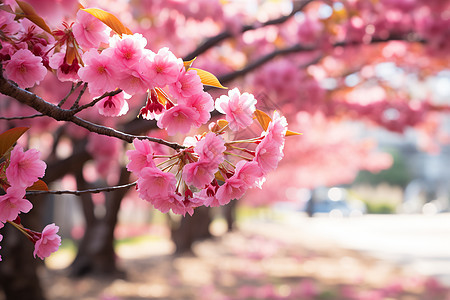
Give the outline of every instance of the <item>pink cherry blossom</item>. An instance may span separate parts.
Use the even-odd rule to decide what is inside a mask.
[[[232,199],[238,199],[242,197],[245,192],[248,188],[245,182],[242,180],[236,177],[232,176],[231,178],[227,179],[226,179],[225,183],[218,188],[216,195],[217,200],[220,205],[225,205],[229,203]]]
[[[47,73],[47,70],[42,63],[42,58],[35,56],[32,52],[27,49],[20,49],[12,55],[10,61],[6,64],[4,73],[7,78],[15,82],[22,88],[29,88],[42,81]]]
[[[12,221],[15,220],[20,212],[26,213],[30,211],[33,205],[28,200],[23,198],[25,195],[25,188],[19,187],[9,187],[7,190],[5,195],[0,196],[0,222]]]
[[[139,196],[140,198],[145,200],[151,202],[161,198],[166,198],[170,195],[175,191],[177,181],[174,174],[161,171],[161,170],[155,167],[144,167],[140,172],[137,184]]]
[[[284,144],[286,131],[287,131],[287,125],[288,125],[285,117],[281,116],[278,112],[279,111],[274,111],[272,118],[272,121],[270,122],[266,131],[266,134],[271,134],[273,139],[279,144]]]
[[[127,101],[125,100],[125,96],[123,92],[122,92],[113,96],[109,96],[104,98],[98,102],[95,106],[97,107],[99,114],[109,117],[115,117],[123,115],[127,113],[129,108]]]
[[[251,124],[252,124],[253,120],[252,114],[254,113],[255,109],[255,105],[257,101],[252,94],[246,93],[241,94],[237,87],[228,92],[228,96],[223,94],[220,98],[216,99],[215,107],[217,111],[221,113],[226,114],[226,119],[229,123],[230,130],[236,131],[241,128],[245,128]]]
[[[178,104],[184,104],[187,106],[192,107],[199,113],[198,117],[195,121],[198,128],[203,124],[205,124],[209,121],[211,117],[210,112],[214,110],[214,102],[210,94],[205,92],[201,92],[187,98],[181,98],[178,100]]]
[[[134,139],[133,144],[136,150],[127,150],[126,154],[130,161],[127,165],[127,170],[134,173],[139,174],[142,169],[148,167],[157,167],[153,159],[154,150],[151,144],[148,140],[144,140]]]
[[[127,93],[131,95],[138,93],[146,93],[148,89],[152,89],[153,87],[151,80],[149,76],[148,71],[151,66],[151,61],[145,57],[140,60],[138,64],[135,64],[122,69],[122,71],[117,74],[117,85]]]
[[[186,72],[183,68],[180,74],[177,81],[169,85],[169,90],[172,95],[177,99],[186,98],[201,93],[203,90],[203,85],[200,78],[195,70],[189,70]]]
[[[168,213],[171,209],[177,211],[185,211],[185,207],[183,203],[184,197],[177,193],[173,192],[168,195],[164,197],[156,197],[149,200],[155,208],[156,209],[163,213]]]
[[[157,54],[152,57],[152,66],[148,69],[149,75],[155,86],[162,87],[172,83],[176,82],[180,73],[184,66],[183,62],[181,58],[177,58],[167,47],[164,47],[159,50]]]
[[[35,243],[35,248],[33,253],[34,257],[38,256],[39,258],[43,259],[51,255],[51,253],[56,252],[61,244],[61,237],[57,233],[60,228],[53,223],[48,225],[44,228],[40,237]]]
[[[218,185],[215,186],[211,184],[208,185],[208,186],[195,193],[194,192],[194,197],[198,199],[199,199],[199,201],[203,202],[203,205],[209,207],[217,207],[221,205],[215,195],[218,188]]]
[[[0,229],[4,226],[2,222],[0,222]],[[3,237],[0,233],[0,243],[2,241]],[[2,261],[2,258],[0,254],[0,261]],[[1,245],[0,248],[1,250]]]
[[[77,71],[81,68],[78,61],[76,57],[69,65],[65,60],[66,53],[63,51],[57,53],[50,57],[49,62],[49,66],[53,69],[57,70],[56,74],[59,80],[65,82],[65,81],[78,82],[80,78]]]
[[[278,143],[271,134],[266,135],[259,145],[256,147],[254,161],[256,161],[263,172],[265,174],[277,168],[279,162],[283,157],[283,144]]]
[[[75,24],[72,27],[73,34],[78,44],[84,49],[88,49],[93,48],[97,49],[101,43],[108,43],[109,37],[109,30],[107,30],[108,27],[101,21],[85,11],[80,10],[77,12]]]
[[[202,188],[206,185],[210,183],[214,179],[214,175],[218,169],[218,164],[212,163],[208,161],[202,161],[200,160],[196,162],[190,163],[184,166],[182,176],[184,181],[189,185],[193,185],[198,188]]]
[[[157,123],[157,126],[162,129],[166,129],[168,134],[172,136],[178,133],[184,134],[188,133],[191,127],[195,124],[195,120],[198,119],[199,114],[194,108],[190,107],[180,104],[173,107],[166,111],[160,118]]]
[[[124,66],[130,67],[138,63],[142,58],[147,41],[141,34],[137,33],[131,35],[124,34],[121,39],[118,35],[114,35],[110,40],[110,48],[107,49],[107,52],[111,51],[114,61],[118,64]]]
[[[21,24],[15,21],[15,14],[2,10],[0,10],[0,27],[5,34],[12,35],[16,34],[22,28]]]
[[[236,165],[235,174],[232,176],[241,179],[249,188],[256,186],[261,187],[263,181],[264,181],[263,177],[264,175],[262,171],[257,162],[253,161],[249,161],[241,160]]]
[[[116,158],[120,151],[121,147],[121,143],[118,139],[111,137],[94,133],[89,133],[88,138],[88,143],[86,148],[90,155],[91,154],[95,161],[95,166],[97,171],[101,175],[106,177],[113,166],[117,165],[117,160]]]
[[[88,82],[89,93],[93,96],[97,96],[107,92],[113,91],[117,86],[116,81],[117,71],[113,63],[112,57],[105,51],[99,54],[97,50],[93,49],[84,54],[82,58],[85,66],[78,70],[78,75],[83,82]]]
[[[223,153],[226,149],[224,139],[220,136],[219,136],[212,132],[209,132],[195,145],[194,151],[199,155],[199,159],[211,162],[215,162],[218,164],[222,163],[224,159],[223,157]]]
[[[45,174],[46,163],[39,159],[40,152],[35,149],[30,149],[24,152],[22,147],[17,144],[11,152],[10,163],[6,171],[6,176],[11,186],[16,186],[25,188],[32,185],[33,183],[37,181],[39,177],[43,177]]]

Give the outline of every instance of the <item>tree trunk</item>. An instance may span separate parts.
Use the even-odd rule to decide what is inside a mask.
[[[6,224],[1,230],[4,237],[1,243],[1,247],[2,262],[0,262],[0,286],[3,290],[7,300],[16,300],[20,299],[35,300],[44,300],[45,298],[37,273],[37,269],[43,262],[39,259],[33,257],[34,244],[10,224]],[[42,230],[41,213],[44,198],[43,196],[27,197],[33,204],[33,209],[27,214],[21,214],[22,223],[26,227],[35,230]]]
[[[97,275],[120,276],[124,274],[117,268],[116,259],[116,254],[114,248],[114,230],[117,223],[117,217],[121,202],[128,190],[122,189],[106,194],[105,204],[106,214],[102,217],[98,217],[94,215],[94,204],[92,200],[91,194],[83,194],[81,198],[83,210],[86,222],[86,226],[85,233],[79,245],[77,255],[69,268],[71,276],[81,276],[89,274]],[[126,169],[122,169],[118,185],[127,184],[130,174]],[[81,174],[76,174],[78,188],[83,189],[88,188]]]
[[[207,207],[202,206],[195,209],[193,216],[188,215],[182,218],[178,225],[172,225],[171,231],[172,235],[172,239],[175,244],[176,248],[176,254],[179,254],[188,252],[192,252],[192,246],[194,242],[200,240],[205,239],[211,237],[209,230],[209,226],[211,222],[210,209]]]

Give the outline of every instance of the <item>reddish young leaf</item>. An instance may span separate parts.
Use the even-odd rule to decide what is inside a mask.
[[[47,33],[52,34],[51,30],[45,22],[43,18],[42,18],[38,15],[37,14],[34,9],[29,3],[22,1],[16,0],[17,3],[20,8],[23,12],[25,17],[42,29],[47,32]]]
[[[224,87],[214,75],[207,71],[195,68],[189,68],[189,70],[195,70],[200,78],[202,83],[205,85],[210,86],[216,87],[218,88],[227,89],[227,87]]]
[[[299,135],[303,135],[303,133],[299,133],[294,131],[288,130],[287,129],[285,136],[292,136]]]
[[[40,180],[38,180],[31,186],[26,189],[28,191],[47,191],[49,190],[47,185],[44,181]]]
[[[1,157],[7,152],[9,148],[13,146],[16,141],[30,128],[28,127],[16,127],[18,128],[13,128],[4,132],[0,135],[0,157]]]
[[[165,91],[158,87],[156,87],[154,88],[158,96],[158,101],[163,105],[165,105],[170,100],[168,96],[165,92]]]
[[[186,71],[190,68],[191,68],[192,65],[196,58],[193,59],[188,61],[184,61],[184,66]]]
[[[225,182],[225,180],[221,173],[222,172],[217,171],[215,174],[215,179],[217,179],[217,180]]]
[[[254,115],[257,120],[261,126],[264,131],[267,130],[269,124],[272,120],[269,115],[268,115],[264,112],[260,110],[256,109],[254,113]]]
[[[101,21],[109,27],[114,31],[121,36],[123,34],[133,34],[131,30],[124,26],[118,18],[112,14],[101,9],[95,8],[89,8],[85,9],[81,9],[89,13]]]

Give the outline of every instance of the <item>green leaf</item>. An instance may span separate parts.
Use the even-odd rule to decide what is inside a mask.
[[[23,12],[24,13],[24,17],[28,19],[39,27],[45,31],[50,34],[52,34],[51,30],[45,22],[43,18],[42,18],[36,13],[34,9],[29,3],[22,1],[16,0],[17,3],[20,8]]]
[[[3,156],[29,128],[30,127],[16,127],[18,128],[13,128],[4,132],[0,135],[0,157],[4,157]]]
[[[254,113],[254,115],[258,122],[261,126],[264,131],[266,131],[268,127],[269,124],[272,120],[269,115],[268,115],[264,112],[260,110],[256,109]]]
[[[44,181],[40,180],[38,180],[31,186],[26,189],[28,191],[47,191],[49,190],[47,185]]]
[[[95,8],[89,8],[85,9],[81,9],[89,13],[101,21],[109,27],[114,31],[121,36],[123,34],[133,34],[132,31],[122,24],[122,23],[117,17],[112,14],[101,9]]]
[[[205,85],[210,86],[216,87],[218,88],[227,89],[227,87],[224,87],[214,75],[207,71],[196,68],[189,68],[189,70],[195,70],[200,78],[202,83]]]

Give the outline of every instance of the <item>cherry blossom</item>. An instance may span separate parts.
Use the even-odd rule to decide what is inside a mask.
[[[53,69],[57,70],[56,74],[59,80],[64,82],[65,81],[77,82],[81,79],[78,74],[78,70],[81,69],[77,58],[75,57],[73,61],[69,64],[66,60],[66,53],[63,51],[55,54],[49,59],[49,66]]]
[[[110,40],[110,47],[106,50],[108,53],[110,50],[114,61],[118,64],[123,66],[130,67],[138,63],[142,58],[147,41],[141,34],[137,33],[131,35],[124,34],[121,38],[117,35],[114,35]]]
[[[20,49],[12,55],[5,67],[5,74],[7,78],[15,82],[22,88],[29,88],[42,81],[47,73],[47,69],[43,66],[42,62],[42,58],[35,56],[32,52],[27,49]]]
[[[182,98],[178,100],[178,104],[184,104],[195,109],[198,113],[198,118],[194,120],[197,127],[201,126],[202,124],[206,124],[211,118],[210,112],[214,111],[214,102],[210,94],[204,92],[199,93],[187,98]]]
[[[37,254],[39,258],[43,259],[51,255],[51,253],[56,252],[61,244],[61,237],[57,233],[60,228],[53,223],[46,226],[45,227],[42,232],[39,239],[35,242],[35,246],[33,254],[35,258]]]
[[[108,43],[109,37],[109,32],[106,25],[92,15],[84,11],[78,10],[76,17],[76,21],[72,28],[73,34],[77,42],[82,48],[87,49],[94,48],[98,48],[101,43]]]
[[[105,50],[101,53],[94,49],[92,49],[83,54],[84,67],[80,68],[78,71],[78,75],[81,79],[83,81],[88,83],[89,92],[94,96],[103,94],[104,92],[108,92],[114,90],[117,86],[116,81],[117,71],[113,63],[112,57]]]
[[[125,153],[130,161],[126,166],[129,171],[134,173],[139,174],[142,169],[148,167],[157,167],[153,159],[154,152],[153,148],[151,144],[148,140],[144,140],[134,139],[133,144],[136,150],[129,150]]]
[[[0,222],[0,229],[4,226],[2,222]],[[3,237],[0,233],[0,243],[2,241]],[[2,261],[2,258],[0,254],[0,261]],[[0,248],[1,250],[1,245]]]
[[[37,149],[30,149],[24,152],[22,147],[17,144],[11,152],[10,162],[8,167],[6,170],[6,175],[9,182],[12,186],[22,187],[25,188],[32,185],[33,183],[37,181],[39,177],[43,177],[45,173],[46,163],[39,159],[40,153]]]
[[[212,132],[210,132],[205,135],[205,137],[198,141],[194,148],[195,152],[199,155],[200,160],[204,160],[212,162],[214,161],[218,163],[222,163],[224,159],[222,154],[226,150],[225,143],[224,139],[220,136],[219,136]]]
[[[148,71],[151,66],[151,62],[149,58],[144,57],[139,61],[140,62],[122,69],[121,72],[118,72],[116,80],[119,88],[123,89],[127,94],[133,95],[137,93],[146,93],[148,89],[150,89],[154,87],[150,77]]]
[[[146,167],[141,170],[137,183],[138,191],[140,197],[145,200],[151,202],[155,201],[159,199],[165,199],[174,193],[176,186],[176,179],[174,174],[170,173],[164,172],[155,167]]]
[[[200,78],[195,70],[190,70],[186,71],[182,69],[177,81],[169,85],[169,90],[173,97],[177,99],[186,98],[201,93],[203,90],[203,86]]]
[[[268,134],[270,135],[266,135],[259,145],[256,147],[254,161],[256,161],[263,172],[265,174],[277,168],[279,162],[283,156],[283,151],[282,153],[283,146],[276,142],[272,135]]]
[[[125,99],[125,96],[123,92],[122,92],[113,96],[109,96],[104,98],[97,103],[96,106],[98,110],[99,113],[104,116],[111,117],[115,117],[123,115],[127,113],[129,108],[128,103]]]
[[[178,58],[166,47],[159,49],[157,54],[152,57],[152,63],[151,67],[147,71],[149,72],[149,76],[155,85],[156,86],[163,87],[169,84],[176,82],[180,73],[184,66],[182,59]]]
[[[199,114],[196,109],[185,105],[180,104],[173,107],[168,110],[161,116],[157,122],[157,126],[162,129],[163,128],[167,130],[168,135],[174,136],[177,133],[185,134],[189,132],[191,126],[195,125],[195,120],[198,120]]]
[[[25,195],[25,188],[17,187],[9,187],[6,191],[5,195],[0,196],[0,222],[12,221],[16,219],[20,212],[26,213],[30,211],[33,206],[28,200],[23,198]]]
[[[185,182],[189,185],[193,185],[198,188],[202,188],[213,180],[214,174],[218,169],[218,165],[214,163],[207,161],[199,160],[199,161],[188,164],[184,166],[182,175]]]
[[[250,125],[253,121],[253,114],[255,110],[255,105],[257,101],[252,94],[246,93],[241,94],[237,87],[228,92],[228,96],[223,94],[220,98],[216,99],[215,106],[216,110],[226,115],[226,119],[229,123],[230,130],[236,131],[242,128],[245,128]]]

